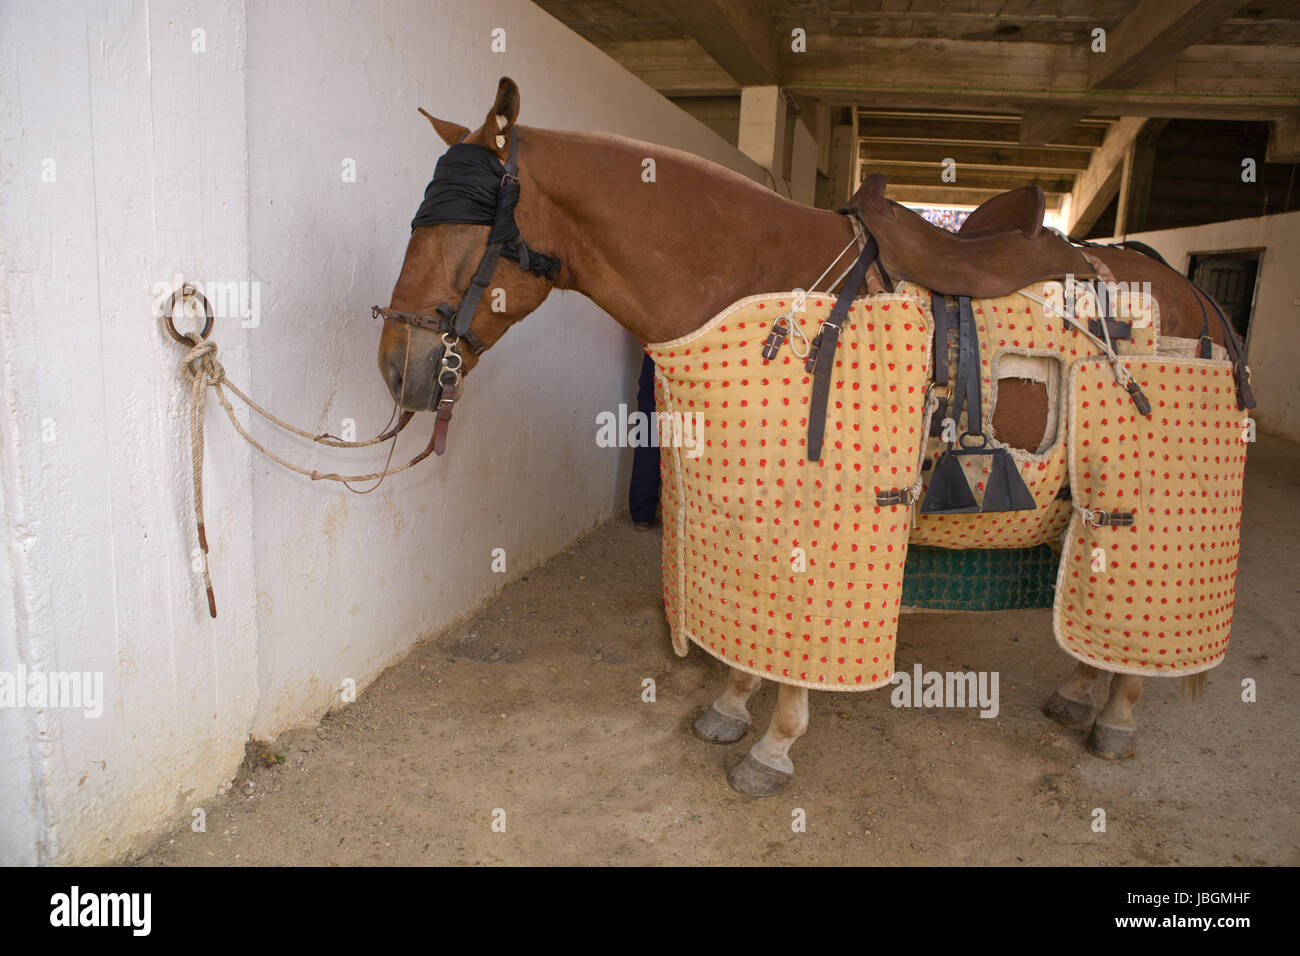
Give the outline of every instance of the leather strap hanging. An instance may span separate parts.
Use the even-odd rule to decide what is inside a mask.
[[[954,319],[951,300],[940,293],[932,293],[931,309],[934,320],[933,367],[935,385],[945,391],[945,395],[936,395],[937,406],[931,419],[930,436],[935,437],[942,435],[944,419],[947,415],[949,398],[946,393],[949,382],[949,329]]]
[[[967,418],[967,434],[982,435],[982,407],[980,391],[981,378],[979,342],[970,297],[958,297],[959,332],[958,368],[954,400],[951,415],[955,424],[960,417],[964,404]]]
[[[823,322],[813,341],[807,363],[814,375],[808,426],[807,461],[820,461],[824,439],[827,405],[839,333],[853,301],[864,282],[871,263],[877,258],[879,250],[875,238],[868,234],[865,246],[848,275],[830,315]]]

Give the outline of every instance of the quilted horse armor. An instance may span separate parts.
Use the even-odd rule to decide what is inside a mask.
[[[646,346],[656,363],[659,412],[702,414],[702,448],[694,458],[673,447],[662,450],[663,592],[675,650],[684,655],[691,642],[733,666],[778,681],[823,689],[864,690],[888,684],[896,668],[896,636],[909,543],[954,549],[1018,548],[1062,543],[1053,623],[1058,642],[1068,653],[1101,669],[1128,673],[1185,675],[1215,666],[1226,651],[1234,601],[1245,446],[1235,363],[1221,347],[1160,336],[1159,305],[1147,295],[1116,303],[1085,293],[1074,305],[1078,325],[1065,322],[1062,284],[1041,281],[1010,294],[964,300],[980,357],[971,372],[984,401],[942,408],[930,393],[942,370],[960,365],[960,335],[935,335],[937,293],[901,280],[891,292],[852,299],[830,360],[823,443],[810,454],[814,364],[770,336],[779,316],[813,342],[832,314],[833,296],[778,292],[741,299],[683,338]],[[999,378],[1029,378],[1047,385],[1050,421],[1041,446],[1027,451],[999,443],[991,422]],[[916,513],[946,461],[959,470],[976,506],[964,513]],[[951,414],[996,453],[954,456],[942,426]],[[985,508],[990,485],[1000,483],[1020,499]],[[1095,343],[1114,332],[1112,358]],[[1116,304],[1127,317],[1121,330],[1113,318]]]

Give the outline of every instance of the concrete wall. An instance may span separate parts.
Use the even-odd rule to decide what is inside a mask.
[[[0,489],[4,502],[0,572],[0,670],[95,671],[104,675],[105,712],[0,707],[0,863],[96,862],[118,858],[211,797],[241,762],[245,741],[311,722],[336,703],[343,678],[363,686],[418,639],[451,621],[621,507],[627,455],[594,445],[595,415],[634,393],[635,342],[584,298],[558,294],[499,344],[470,381],[446,455],[364,497],[288,475],[246,450],[214,403],[208,414],[207,519],[220,618],[210,622],[190,557],[195,544],[190,508],[188,435],[178,350],[151,315],[153,286],[179,272],[188,280],[261,283],[258,321],[219,317],[215,337],[229,375],[279,414],[305,428],[338,432],[349,417],[362,437],[382,426],[391,406],[374,364],[377,331],[367,307],[386,300],[400,265],[411,217],[442,147],[415,106],[474,127],[484,118],[501,74],[520,82],[525,125],[608,130],[690,150],[759,178],[754,164],[529,2],[342,3],[310,17],[281,4],[232,0],[85,3],[20,0],[0,6],[0,227]],[[325,454],[255,425],[254,434],[298,460],[371,468],[383,455]],[[491,548],[506,548],[508,574],[488,573]],[[491,29],[506,29],[507,53],[490,52]],[[427,432],[399,445],[399,456],[422,444]]]
[[[183,818],[237,766],[257,701],[250,456],[214,425],[208,467],[208,524],[222,617],[210,624],[189,559],[195,544],[190,507],[185,405],[176,365],[182,352],[161,334],[151,312],[151,286],[179,269],[187,275],[237,278],[248,273],[243,4],[205,2],[201,21],[185,4],[42,3],[37,0],[0,6],[4,161],[0,177],[3,276],[0,327],[6,593],[13,627],[0,634],[2,669],[101,673],[106,701],[98,719],[72,709],[0,709],[0,863],[110,859],[143,831]],[[232,378],[248,380],[249,336],[227,326],[221,330],[222,358]],[[191,53],[191,27],[205,29],[207,54]]]
[[[1248,356],[1258,408],[1253,414],[1261,430],[1300,442],[1300,383],[1295,370],[1300,367],[1300,223],[1300,211],[1178,229],[1137,233],[1124,237],[1148,243],[1165,257],[1169,264],[1186,276],[1191,255],[1263,248],[1256,284],[1255,302],[1249,329]]]

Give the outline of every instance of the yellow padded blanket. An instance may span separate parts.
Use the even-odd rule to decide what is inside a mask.
[[[1132,674],[1193,674],[1216,666],[1226,653],[1235,600],[1246,445],[1243,434],[1243,413],[1237,409],[1231,364],[1220,360],[1125,358],[1124,363],[1152,403],[1152,418],[1137,415],[1106,361],[1088,358],[1073,366],[1068,387],[1071,489],[1075,506],[1091,511],[1133,513],[1132,527],[1093,526],[1078,512],[1070,522],[1058,578],[1054,617],[1055,638],[1067,653],[1100,669]]]
[[[827,414],[825,447],[819,463],[804,460],[812,380],[788,341],[770,363],[760,352],[774,319],[792,308],[788,292],[741,299],[688,337],[646,347],[657,367],[656,390],[659,413],[700,414],[702,448],[662,447],[663,579],[666,611],[677,653],[685,654],[689,641],[739,669],[788,683],[829,690],[863,690],[888,684],[895,668],[895,642],[910,521],[907,505],[877,505],[876,493],[911,487],[917,478],[932,344],[928,293],[901,283],[897,292],[856,300],[839,341]],[[811,295],[795,318],[810,340],[833,306],[833,297]]]
[[[1065,309],[1063,284],[1049,281],[1026,290],[1047,301],[1047,306],[1020,293],[993,299],[971,299],[979,340],[981,360],[982,431],[998,444],[992,422],[997,396],[996,379],[1003,373],[1012,376],[1010,359],[1048,358],[1057,367],[1053,391],[1063,391],[1067,370],[1075,362],[1098,351],[1094,343],[1064,322],[1059,313]],[[1069,503],[1056,497],[1067,475],[1065,432],[1067,428],[1066,402],[1060,401],[1049,407],[1055,439],[1048,447],[1033,452],[1011,449],[1012,455],[1038,508],[1033,511],[988,514],[918,515],[911,544],[958,549],[983,548],[1020,548],[1059,542],[1071,515]],[[1117,298],[1116,306],[1132,327],[1130,338],[1114,342],[1117,351],[1123,354],[1155,354],[1160,322],[1158,305],[1152,296],[1129,295],[1126,287]],[[981,494],[992,459],[987,456],[970,456],[961,460],[973,487]],[[1075,305],[1077,316],[1085,322],[1098,316],[1097,300],[1090,289],[1080,286]],[[936,437],[930,440],[928,455],[935,462],[941,457],[948,443]],[[957,358],[954,338],[949,367],[956,369]]]

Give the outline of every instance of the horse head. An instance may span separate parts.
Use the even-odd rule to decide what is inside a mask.
[[[476,131],[423,113],[449,148],[440,159],[415,218],[401,270],[387,308],[376,307],[375,314],[385,320],[378,351],[379,370],[394,397],[405,410],[445,412],[448,419],[464,375],[483,352],[502,337],[511,325],[536,309],[545,300],[560,269],[559,260],[528,248],[515,223],[515,208],[521,193],[521,173],[517,166],[519,91],[513,80],[503,77],[484,123]]]

